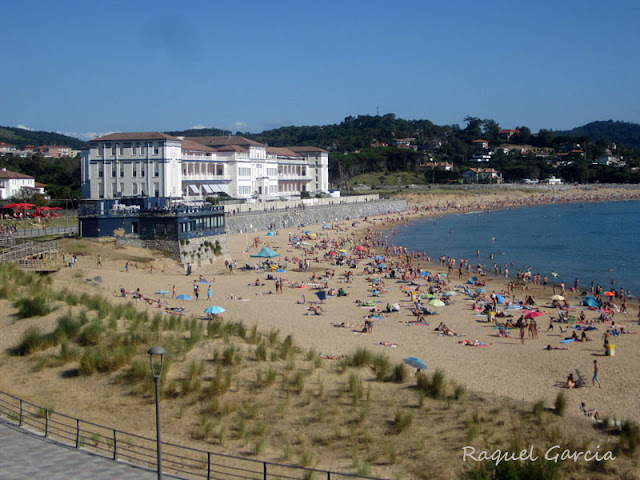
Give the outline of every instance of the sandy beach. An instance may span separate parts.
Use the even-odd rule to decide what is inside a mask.
[[[412,291],[419,287],[427,305],[426,291],[437,284],[418,274],[401,282],[402,275],[408,275],[405,253],[375,247],[375,242],[384,240],[379,232],[417,217],[444,213],[423,198],[421,204],[413,203],[406,213],[333,224],[328,229],[318,225],[276,232],[272,237],[266,231],[229,237],[230,251],[215,262],[186,275],[184,267],[158,253],[151,259],[147,250],[115,247],[113,243],[97,243],[92,251],[78,254],[77,266],[63,269],[53,276],[54,288],[69,287],[77,292],[100,293],[114,302],[132,302],[151,312],[164,309],[133,297],[132,292],[167,303],[168,308],[186,308],[187,315],[205,319],[204,308],[215,305],[224,308],[223,319],[242,322],[249,328],[256,324],[260,331],[278,330],[284,335],[292,335],[295,343],[305,349],[314,349],[329,359],[349,354],[360,347],[387,354],[394,362],[413,356],[425,361],[429,370],[442,369],[450,379],[473,391],[530,403],[542,399],[550,406],[559,392],[564,390],[569,400],[568,416],[580,418],[579,402],[598,408],[603,416],[640,421],[640,411],[636,401],[640,394],[637,370],[640,358],[640,334],[622,334],[609,340],[616,345],[615,356],[603,356],[603,334],[613,326],[598,322],[593,330],[585,332],[593,341],[560,343],[573,333],[569,324],[554,323],[553,331],[547,331],[551,318],[557,318],[559,310],[551,307],[552,288],[524,283],[509,294],[509,284],[515,277],[477,276],[489,296],[493,292],[507,296],[507,303],[497,306],[515,322],[526,310],[507,309],[507,304],[519,305],[531,294],[541,315],[537,318],[538,338],[530,338],[528,330],[522,343],[519,328],[510,329],[510,337],[500,336],[496,323],[488,323],[487,315],[473,309],[477,288],[467,282],[476,272],[458,274],[457,266],[438,286],[438,291],[449,292],[450,305],[427,307],[438,313],[419,320],[413,313]],[[41,403],[63,404],[64,387],[38,392],[37,378],[42,374],[30,375],[28,367],[15,367],[11,376],[6,371],[11,362],[3,362],[0,388]],[[122,402],[105,381],[91,387],[105,396],[104,410],[90,412],[94,421],[109,424],[109,416]],[[597,321],[601,312],[580,307],[581,297],[568,289],[564,295],[570,307],[570,315],[577,317],[583,310],[587,321]],[[439,198],[437,204],[470,208],[493,208],[493,199]],[[640,331],[637,321],[638,305],[629,303],[627,313],[616,312],[612,319],[628,331]],[[261,264],[265,259],[250,256],[267,246],[280,254],[269,261],[286,272],[275,272]],[[563,389],[564,380],[578,368],[586,380],[585,388]],[[429,270],[434,276],[448,269],[411,258],[410,268]],[[16,344],[20,334],[8,329],[1,342],[4,350]],[[199,301],[172,299],[173,293],[194,296],[194,282],[199,288]],[[598,361],[601,387],[592,386],[593,360]],[[331,296],[321,301],[316,293],[343,290],[347,296]],[[458,335],[445,335],[436,329],[442,322]],[[152,428],[151,418],[141,421],[141,431]],[[371,333],[364,333],[366,320],[373,315]],[[386,313],[387,304],[401,306],[398,312]],[[212,299],[207,299],[208,284],[199,280],[211,281]],[[83,399],[78,404],[90,409],[92,402]],[[335,265],[340,258],[356,265]],[[276,279],[282,280],[282,292],[276,291]],[[562,350],[545,350],[546,346],[567,348]],[[464,345],[478,341],[483,347]],[[234,263],[232,274],[225,264]],[[85,281],[100,276],[100,282]],[[90,385],[89,379],[81,379],[82,384]],[[159,296],[161,289],[171,293]],[[36,320],[23,320],[27,326]],[[320,306],[320,316],[313,311]],[[506,323],[507,316],[497,320]]]

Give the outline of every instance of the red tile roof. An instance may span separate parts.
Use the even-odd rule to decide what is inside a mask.
[[[0,169],[0,178],[9,179],[33,179],[34,177],[27,175],[2,169],[1,171]]]

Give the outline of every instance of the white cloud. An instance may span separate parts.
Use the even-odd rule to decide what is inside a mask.
[[[33,131],[35,130],[31,128],[21,124],[17,124],[15,128],[18,128],[23,129],[29,131]]]
[[[204,125],[195,125],[189,128],[195,130],[201,129],[205,129],[210,128]]]
[[[55,133],[57,133],[77,138],[84,141],[89,141],[94,139],[94,138],[106,135],[113,133],[118,133],[113,131],[101,132],[63,132],[59,131]]]
[[[235,121],[233,125],[235,129],[241,129],[246,127],[248,125],[244,122],[240,121]]]

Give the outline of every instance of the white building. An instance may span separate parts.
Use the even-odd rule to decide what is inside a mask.
[[[137,133],[119,133],[96,138],[82,152],[82,186],[83,198],[100,199],[140,196],[151,196],[190,201],[198,201],[222,192],[236,198],[259,198],[264,200],[298,196],[303,192],[328,192],[328,152],[314,147],[271,148],[240,136],[195,137],[179,138],[156,132]]]
[[[31,192],[43,194],[45,190],[41,184],[37,186],[34,178],[30,176],[23,174],[6,170],[4,167],[0,172],[0,200],[7,200],[24,190]]]

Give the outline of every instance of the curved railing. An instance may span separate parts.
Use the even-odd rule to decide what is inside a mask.
[[[137,465],[153,470],[157,470],[156,439],[143,437],[65,415],[31,403],[4,392],[0,392],[0,416],[5,417],[20,427],[36,433],[42,433],[44,437],[75,448],[86,450],[104,457]],[[291,480],[315,478],[338,479],[363,479],[380,480],[374,477],[300,467],[244,458],[201,450],[164,442],[162,442],[162,458],[163,472],[186,479],[198,479],[215,480],[228,479],[241,480],[274,479]]]

